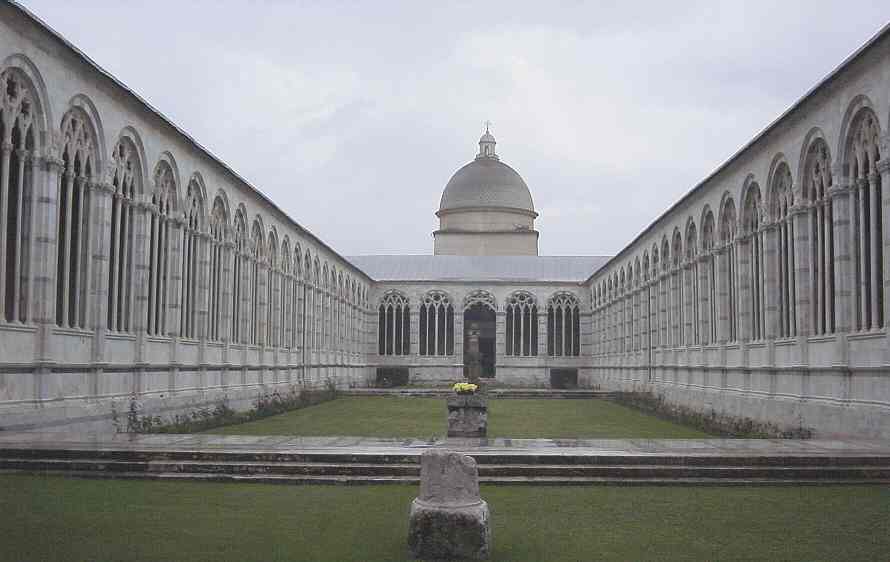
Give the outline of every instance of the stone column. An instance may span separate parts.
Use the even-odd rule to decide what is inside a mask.
[[[837,346],[833,365],[844,366],[848,365],[848,355],[847,336],[853,328],[856,303],[855,294],[855,258],[853,254],[853,194],[849,181],[842,175],[843,167],[837,164],[832,167],[832,174],[836,181],[828,192],[832,206],[832,225],[834,262],[835,331],[837,335]]]
[[[806,337],[814,333],[813,326],[816,319],[812,314],[813,306],[811,300],[813,293],[812,283],[814,270],[812,261],[813,251],[813,243],[811,236],[813,226],[811,222],[812,216],[807,207],[800,205],[793,205],[789,211],[789,217],[793,224],[795,273],[794,277],[795,313],[796,334],[805,341]]]
[[[50,340],[55,319],[57,258],[58,252],[58,208],[63,162],[58,155],[58,137],[53,135],[53,146],[39,165],[33,181],[31,231],[32,249],[30,257],[29,269],[32,281],[29,297],[30,317],[37,325],[37,344],[35,352],[35,360],[38,366],[38,387],[40,375],[45,369],[42,365],[52,361],[52,348]]]
[[[726,246],[716,247],[711,258],[716,260],[715,277],[712,281],[715,285],[715,292],[716,300],[714,310],[716,310],[716,317],[711,320],[716,323],[716,341],[713,343],[725,344],[728,340],[729,331],[728,326],[729,291],[727,283],[729,270],[728,265],[729,253]]]
[[[890,133],[886,133],[881,140],[881,153],[885,156],[876,163],[876,170],[879,176],[881,188],[882,230],[880,234],[882,240],[883,298],[883,326],[890,328]],[[890,336],[890,329],[887,335]]]
[[[783,254],[780,250],[783,228],[780,222],[769,222],[761,226],[761,234],[755,234],[765,242],[761,248],[763,275],[764,282],[760,293],[763,300],[760,307],[760,314],[765,315],[761,322],[763,329],[760,336],[764,339],[773,340],[781,333],[782,320],[779,306],[781,278],[784,266],[783,259]],[[752,334],[756,332],[756,313],[752,317]],[[760,280],[752,278],[752,290]],[[753,303],[755,307],[757,303]]]
[[[881,136],[881,153],[885,156],[877,162],[876,168],[880,176],[882,195],[881,207],[882,211],[882,261],[883,277],[882,281],[883,301],[883,326],[886,331],[886,343],[884,347],[884,365],[890,365],[890,133]]]
[[[113,202],[114,189],[110,181],[90,183],[91,198],[90,223],[88,245],[90,273],[87,278],[88,290],[87,305],[88,325],[94,330],[93,349],[93,362],[104,362],[105,335],[108,328],[107,322],[108,304],[108,282],[110,263],[110,234],[111,230],[110,207]],[[107,175],[109,179],[112,172],[109,168]]]

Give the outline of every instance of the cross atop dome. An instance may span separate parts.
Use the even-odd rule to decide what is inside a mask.
[[[490,132],[491,121],[485,121],[485,132],[479,140],[479,152],[475,158],[490,158],[495,160],[499,159],[495,151],[496,141],[494,137]]]

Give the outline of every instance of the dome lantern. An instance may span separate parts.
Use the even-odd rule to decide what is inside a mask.
[[[490,125],[490,121],[486,121],[486,128],[485,132],[481,137],[479,141],[479,152],[475,158],[490,158],[498,160],[498,157],[495,150],[496,145],[496,141],[493,135],[491,134],[489,129]]]

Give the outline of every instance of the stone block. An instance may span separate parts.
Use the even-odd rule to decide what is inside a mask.
[[[491,543],[490,516],[488,505],[479,495],[478,472],[474,458],[467,455],[436,449],[424,453],[421,457],[421,484],[420,495],[413,501],[410,509],[408,542],[411,558],[421,560],[451,560],[458,559],[481,560],[489,557]]]
[[[487,399],[479,394],[452,395],[447,399],[448,419],[448,437],[485,437],[487,433]]]

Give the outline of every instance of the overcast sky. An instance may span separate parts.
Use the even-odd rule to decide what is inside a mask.
[[[599,255],[616,253],[663,211],[781,113],[884,25],[890,16],[887,0],[874,1],[660,2],[643,3],[585,2],[365,2],[105,1],[24,0],[26,6],[273,199],[295,219],[343,254],[430,253],[440,195],[451,174],[475,156],[483,122],[491,119],[501,159],[515,168],[529,184],[537,210],[541,255]]]

